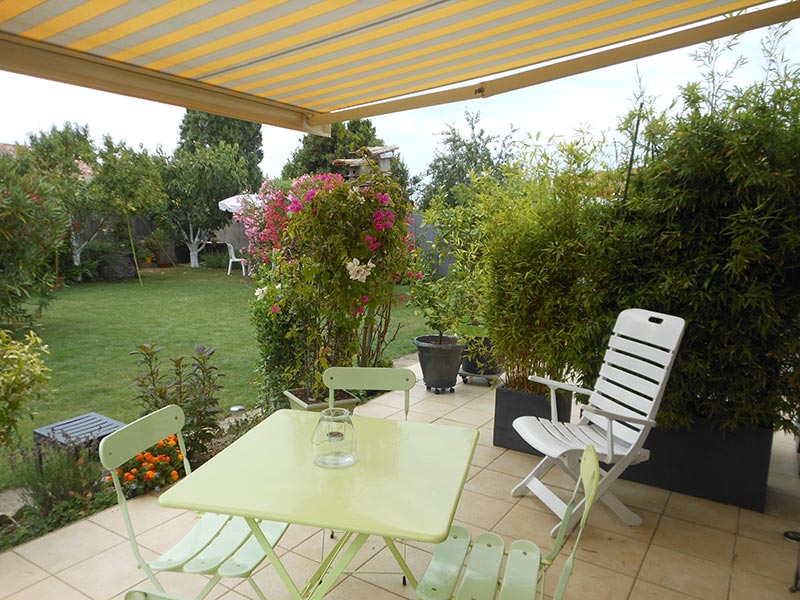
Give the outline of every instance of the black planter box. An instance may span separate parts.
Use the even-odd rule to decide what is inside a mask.
[[[495,412],[493,445],[539,456],[542,455],[525,442],[513,428],[513,421],[517,418],[523,416],[551,417],[551,409],[549,396],[520,391],[503,387],[498,387],[495,392]],[[569,394],[563,395],[559,392],[557,400],[557,408],[559,421],[566,422],[570,421],[571,407],[571,398]]]
[[[696,422],[690,430],[663,430],[656,428],[651,431],[644,445],[650,452],[650,460],[628,467],[620,477],[625,479],[715,501],[730,504],[763,513],[772,444],[773,430],[768,428],[739,431],[725,435],[705,422]]]

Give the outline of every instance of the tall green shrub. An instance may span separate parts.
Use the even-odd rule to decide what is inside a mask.
[[[686,110],[670,120],[670,135],[657,155],[634,178],[632,199],[618,210],[616,227],[629,230],[611,235],[610,241],[635,237],[635,245],[629,243],[625,269],[610,269],[598,283],[621,291],[618,299],[607,304],[609,313],[625,306],[640,306],[679,315],[687,320],[687,330],[665,398],[660,424],[686,427],[696,418],[708,418],[724,430],[763,425],[790,428],[798,407],[798,374],[800,370],[800,130],[800,78],[795,74],[732,92],[708,111],[698,87],[688,86],[682,95]]]
[[[0,155],[0,322],[31,321],[35,309],[41,309],[51,298],[55,282],[54,262],[58,249],[62,244],[67,228],[66,218],[59,204],[51,199],[51,191],[44,179],[33,173],[24,174],[21,163],[11,156]]]

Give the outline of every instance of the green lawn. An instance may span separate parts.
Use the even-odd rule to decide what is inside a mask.
[[[59,292],[35,328],[49,348],[47,363],[52,372],[53,400],[37,407],[36,419],[20,422],[22,442],[31,443],[33,428],[92,411],[127,422],[139,416],[141,408],[136,401],[132,381],[137,371],[136,357],[129,354],[141,343],[156,343],[164,348],[162,355],[168,369],[167,358],[191,353],[197,343],[216,348],[215,362],[224,375],[221,405],[225,408],[238,404],[253,406],[257,399],[254,374],[258,353],[249,316],[249,306],[255,287],[251,281],[238,275],[227,276],[225,270],[177,268],[142,270],[143,287],[136,280],[113,283],[91,283],[76,285]],[[415,351],[412,338],[428,332],[411,307],[402,299],[393,312],[393,320],[404,325],[398,338],[389,349],[386,357],[395,358]],[[0,490],[8,485],[7,461],[0,459]],[[398,287],[399,298],[407,297],[407,288]]]

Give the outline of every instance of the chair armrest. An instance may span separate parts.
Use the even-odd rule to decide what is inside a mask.
[[[529,375],[528,380],[543,384],[553,389],[564,389],[574,393],[578,393],[584,395],[591,395],[594,391],[568,383],[557,381],[534,375]]]
[[[590,405],[582,406],[582,410],[602,416],[615,421],[620,421],[643,425],[648,425],[652,427],[656,427],[656,420],[640,418],[609,412]]]

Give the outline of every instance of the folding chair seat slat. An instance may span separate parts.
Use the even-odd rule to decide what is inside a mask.
[[[183,572],[202,574],[211,573],[220,567],[251,535],[250,528],[243,518],[233,517],[220,533],[203,549],[183,567]]]
[[[246,577],[265,559],[266,554],[255,536],[250,535],[245,543],[223,564],[219,567],[218,572],[221,577],[241,578]],[[274,547],[280,540],[288,527],[287,523],[278,522],[265,520],[259,523],[259,528],[269,543]]]
[[[422,600],[450,600],[455,589],[470,543],[470,533],[466,528],[453,524],[446,540],[437,545],[430,563],[423,576],[419,581],[416,590],[417,596]]]
[[[536,593],[541,563],[541,553],[539,547],[533,542],[526,540],[515,540],[510,546],[498,600],[530,600],[536,598]]]
[[[202,515],[198,521],[187,534],[166,552],[158,558],[147,562],[151,568],[158,571],[171,570],[182,568],[211,543],[225,527],[229,520],[230,516],[211,513],[207,513]]]
[[[475,538],[459,591],[456,595],[456,600],[494,600],[499,581],[498,580],[504,553],[504,541],[500,536],[492,532],[483,532]]]

